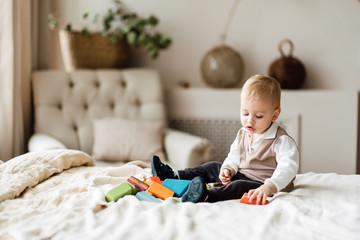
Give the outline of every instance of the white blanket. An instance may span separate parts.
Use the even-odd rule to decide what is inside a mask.
[[[269,205],[259,206],[242,204],[235,200],[213,203],[182,203],[176,198],[170,198],[160,204],[139,201],[133,196],[127,196],[114,203],[105,203],[104,194],[112,188],[125,181],[130,176],[141,178],[149,176],[150,172],[145,163],[135,162],[119,167],[78,166],[83,164],[92,165],[92,159],[80,152],[68,151],[64,152],[53,152],[53,157],[45,157],[39,153],[23,157],[21,162],[12,160],[0,166],[0,232],[0,239],[180,239],[331,239],[360,239],[360,175],[319,174],[311,173],[297,175],[295,183],[295,190],[290,193],[280,193],[271,199]],[[13,176],[22,180],[17,182]],[[20,175],[23,171],[25,180]]]

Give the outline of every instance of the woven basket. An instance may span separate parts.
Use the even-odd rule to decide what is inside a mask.
[[[242,79],[244,68],[243,61],[241,55],[232,48],[226,45],[218,45],[211,49],[206,53],[202,59],[200,68],[202,77],[206,84],[212,87],[217,88],[229,88],[234,87],[240,83]]]
[[[88,36],[84,36],[79,32],[71,32],[63,30],[59,32],[61,48],[66,71],[71,71],[75,69],[84,68],[96,69],[99,68],[121,68],[127,65],[130,50],[128,45],[125,41],[121,39],[116,43],[111,43],[108,37],[99,35],[98,33],[92,33]]]
[[[282,57],[272,62],[270,66],[268,71],[270,76],[276,79],[280,82],[282,89],[298,89],[302,87],[305,81],[306,75],[306,71],[304,66],[301,61],[296,58],[292,55],[294,48],[292,41],[288,39],[283,39],[279,44],[278,49]],[[290,50],[288,55],[285,55],[282,48],[285,43],[290,44]]]

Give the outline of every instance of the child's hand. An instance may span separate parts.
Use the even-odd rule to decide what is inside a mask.
[[[249,200],[250,202],[257,198],[256,204],[261,204],[259,203],[265,204],[268,197],[273,194],[277,192],[277,188],[276,187],[273,183],[269,182],[268,182],[255,189],[250,190],[248,194],[249,196]]]
[[[219,178],[223,185],[226,185],[230,183],[231,181],[231,175],[230,170],[225,168],[225,169],[222,170],[219,176]]]

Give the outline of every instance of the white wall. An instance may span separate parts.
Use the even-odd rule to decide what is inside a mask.
[[[300,150],[300,173],[311,172],[325,173],[329,172],[333,172],[341,174],[352,174],[356,173],[357,159],[357,136],[358,106],[358,92],[349,90],[304,90],[298,91],[286,90],[282,92],[281,106],[282,110],[278,122],[288,118],[287,124],[293,124],[289,121],[294,121],[294,117],[297,117],[296,125],[294,131],[287,131],[296,140]],[[167,91],[167,110],[169,118],[176,119],[239,119],[240,113],[240,90],[233,89],[229,90],[217,89],[194,88],[188,89],[174,88]]]
[[[278,44],[283,38],[290,38],[295,44],[294,55],[303,62],[307,71],[305,89],[360,90],[360,2],[356,0],[241,0],[236,12],[228,33],[227,43],[241,54],[245,63],[245,71],[244,78],[257,73],[267,74],[267,70],[272,61],[279,57]],[[159,69],[166,87],[171,90],[180,81],[189,81],[192,87],[201,88],[206,86],[202,80],[199,69],[201,60],[205,53],[220,42],[220,38],[230,9],[234,2],[233,0],[122,0],[129,10],[135,11],[140,14],[156,14],[160,20],[159,30],[168,33],[173,39],[173,45],[166,51],[161,54],[160,58],[154,61],[149,58],[144,51],[134,51],[133,66],[144,66]],[[72,22],[74,28],[79,28],[82,24],[82,14],[86,7],[102,13],[111,5],[111,0],[52,0],[52,9],[62,18],[61,27],[64,27],[66,22]],[[63,68],[60,50],[56,33],[52,33],[51,50],[51,68]],[[306,104],[299,107],[294,103],[294,110],[305,109],[312,104],[305,100]],[[354,121],[355,116],[343,116],[343,122]],[[350,141],[350,151],[353,155],[355,141],[353,136]],[[317,165],[302,165],[302,170],[307,171]],[[356,124],[351,124],[351,131],[358,133]],[[307,137],[312,138],[312,134],[317,135],[309,128]],[[357,103],[357,99],[351,94],[350,99]],[[305,148],[314,142],[302,143]],[[298,95],[306,98],[306,94],[300,91]],[[339,101],[343,100],[342,96],[335,94]],[[317,109],[321,118],[322,109]],[[337,163],[331,168],[338,168]],[[317,98],[321,101],[321,93]],[[302,100],[296,100],[299,105]],[[343,153],[339,151],[334,156]],[[301,119],[307,124],[306,119]],[[318,146],[313,144],[314,149]],[[336,122],[331,127],[336,126]]]
[[[321,89],[360,89],[360,26],[360,3],[356,0],[241,0],[228,33],[227,44],[234,48],[243,56],[246,68],[244,78],[257,73],[266,74],[270,63],[280,55],[277,49],[278,43],[284,38],[290,38],[295,44],[294,56],[300,59],[304,64],[308,74],[304,88]],[[199,71],[199,67],[202,56],[210,49],[218,43],[228,14],[234,0],[122,0],[128,9],[144,14],[155,13],[160,19],[159,31],[167,32],[173,39],[173,45],[155,61],[150,60],[143,51],[136,51],[136,58],[132,60],[138,66],[148,66],[158,68],[161,72],[166,86],[177,85],[179,80],[185,80],[190,82],[192,86],[201,87],[205,86]],[[100,12],[106,10],[110,5],[110,0],[53,0],[53,8],[63,19],[62,27],[67,22],[73,22],[73,27],[79,27],[81,23],[81,14],[87,7]],[[59,48],[56,42],[58,36],[53,36],[52,56],[53,60],[51,67],[56,68],[63,68]]]

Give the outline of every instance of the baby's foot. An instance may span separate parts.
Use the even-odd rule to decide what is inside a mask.
[[[162,181],[168,178],[174,179],[178,179],[171,167],[161,162],[161,161],[158,156],[154,155],[152,158],[151,167],[152,175],[155,176],[159,177],[161,181]]]
[[[182,197],[182,202],[192,202],[194,203],[206,201],[208,194],[206,187],[206,185],[201,177],[197,176],[198,177],[193,178],[187,190]]]

